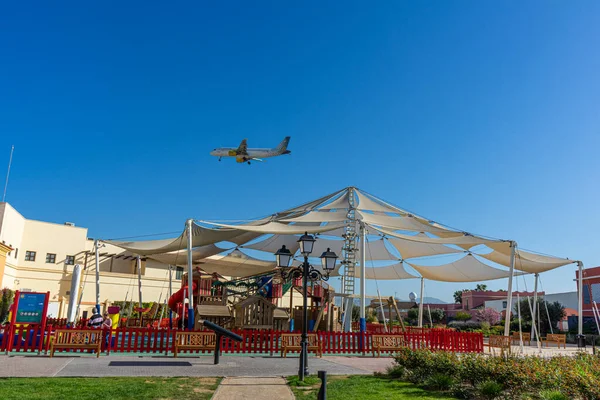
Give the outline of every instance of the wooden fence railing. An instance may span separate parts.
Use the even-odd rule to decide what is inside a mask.
[[[158,353],[167,354],[172,353],[172,346],[177,330],[152,328],[117,328],[110,330],[102,330],[104,336],[102,350],[108,354],[112,352],[123,353]],[[424,348],[457,352],[483,352],[483,335],[479,333],[454,332],[447,330],[432,330],[422,333],[391,333],[403,336],[408,346],[413,349]],[[56,327],[49,325],[44,328],[33,326],[8,326],[0,336],[0,352],[48,352]],[[233,330],[244,339],[240,343],[223,338],[221,349],[223,353],[251,353],[277,355],[280,351],[281,334],[288,331],[262,330]],[[371,333],[349,332],[318,332],[323,354],[362,354],[371,352]]]

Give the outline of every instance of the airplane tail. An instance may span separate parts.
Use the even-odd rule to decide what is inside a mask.
[[[290,137],[288,136],[283,139],[283,140],[275,149],[276,151],[281,153],[284,154],[288,154],[291,152],[287,150],[288,143],[289,145]]]

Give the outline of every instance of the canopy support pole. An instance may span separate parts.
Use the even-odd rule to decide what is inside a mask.
[[[172,276],[173,266],[171,265],[169,265],[169,301],[172,295]],[[171,329],[173,328],[172,323],[173,312],[169,307],[169,328]]]
[[[538,301],[538,284],[539,274],[537,273],[535,274],[534,289],[533,307],[532,316],[532,320],[531,337],[538,341],[539,341],[539,337],[537,337],[537,333],[535,332],[536,320],[535,315],[536,317],[536,309]]]
[[[583,334],[583,263],[580,261],[577,262],[579,271],[578,272],[578,334],[581,335]]]
[[[366,302],[365,298],[366,294],[366,230],[364,225],[361,221],[360,226],[360,236],[361,234],[360,243],[361,270],[360,285],[360,332],[366,332],[366,325],[365,308]]]
[[[388,332],[386,320],[385,315],[385,311],[383,305],[382,300],[379,289],[377,286],[377,293],[380,306],[382,317],[385,332]],[[391,316],[391,311],[390,313],[390,318]]]
[[[420,296],[419,306],[418,317],[418,327],[421,328],[423,327],[423,315],[424,291],[424,279],[425,278],[421,277]]]
[[[97,238],[95,241],[94,239],[95,255],[95,266],[96,288],[96,305],[97,313],[101,313],[102,311],[100,308],[100,284],[99,261],[99,244]]]
[[[517,291],[517,306],[519,325],[519,335],[520,349],[521,355],[524,351],[523,346],[523,338],[521,320],[521,312],[520,307],[521,309],[521,304],[519,294]],[[529,303],[529,299],[527,297],[527,299]]]
[[[141,270],[141,259],[139,255],[138,255],[136,259],[137,270],[138,280],[138,292],[139,298],[138,307],[141,308],[143,307],[142,303],[142,291]]]
[[[192,230],[193,220],[189,218],[186,222],[187,228],[187,241],[188,275],[188,329],[193,329],[194,325],[194,315],[193,292],[193,271],[192,240]]]
[[[510,332],[510,328],[512,304],[512,295],[513,297],[512,291],[514,270],[516,246],[516,242],[512,241],[508,243],[510,243],[511,250],[510,267],[508,284],[507,303],[505,319],[505,327],[504,336],[509,336]]]

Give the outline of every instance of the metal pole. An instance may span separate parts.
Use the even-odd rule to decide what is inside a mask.
[[[96,307],[97,313],[101,313],[100,306],[100,284],[99,261],[99,244],[97,238],[95,241],[94,239],[95,255],[95,266],[96,288]]]
[[[521,319],[520,300],[519,293],[517,293],[517,306],[518,318],[519,322],[518,323],[519,327],[520,349],[521,353],[523,353],[523,339],[522,330]]]
[[[360,223],[360,230],[361,235],[360,244],[361,270],[360,285],[360,325],[360,332],[366,332],[366,323],[365,312],[366,298],[365,300],[366,292],[366,230],[364,224]]]
[[[424,289],[424,279],[425,278],[421,277],[420,297],[420,301],[418,313],[418,327],[421,328],[423,327],[423,307],[424,299],[423,301]]]
[[[188,329],[193,329],[194,325],[194,313],[193,290],[193,273],[192,240],[192,230],[193,220],[188,218],[187,223],[187,234],[188,238],[187,244],[188,266],[188,307]]]
[[[142,291],[141,270],[141,259],[139,255],[138,255],[136,259],[137,270],[138,280],[138,290],[139,300],[138,307],[141,308],[143,307],[142,302]],[[140,317],[141,319],[141,314]]]
[[[14,149],[14,145],[12,145],[11,148],[10,156],[9,161],[4,190],[2,201],[3,202],[5,202],[6,195],[9,178],[10,171],[11,167]]]
[[[307,328],[308,323],[307,306],[307,295],[308,277],[309,267],[308,258],[306,255],[302,266],[303,270],[303,320],[301,340],[301,351],[299,363],[299,370],[298,374],[300,381],[304,381],[305,376],[309,375],[308,374],[307,355]]]
[[[510,243],[511,250],[510,267],[508,284],[507,303],[505,319],[505,327],[504,336],[509,336],[510,332],[510,317],[512,309],[512,290],[515,260],[516,242],[512,241]]]
[[[536,309],[538,301],[538,282],[539,274],[537,273],[535,274],[534,289],[533,309],[532,314],[532,320],[531,337],[539,341],[539,338],[536,339],[535,331],[536,317]]]
[[[583,334],[583,263],[580,261],[577,262],[579,271],[578,274],[578,334],[581,335]]]
[[[172,274],[173,266],[171,265],[169,265],[169,301],[172,295]],[[170,308],[169,310],[169,328],[172,329],[172,318],[173,312]]]

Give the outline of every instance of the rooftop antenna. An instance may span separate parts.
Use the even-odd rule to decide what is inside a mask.
[[[2,202],[5,202],[6,194],[8,183],[11,165],[12,163],[12,158],[14,150],[14,145],[12,145],[11,148],[10,156],[9,161],[8,168],[7,172],[5,185],[3,195]]]

